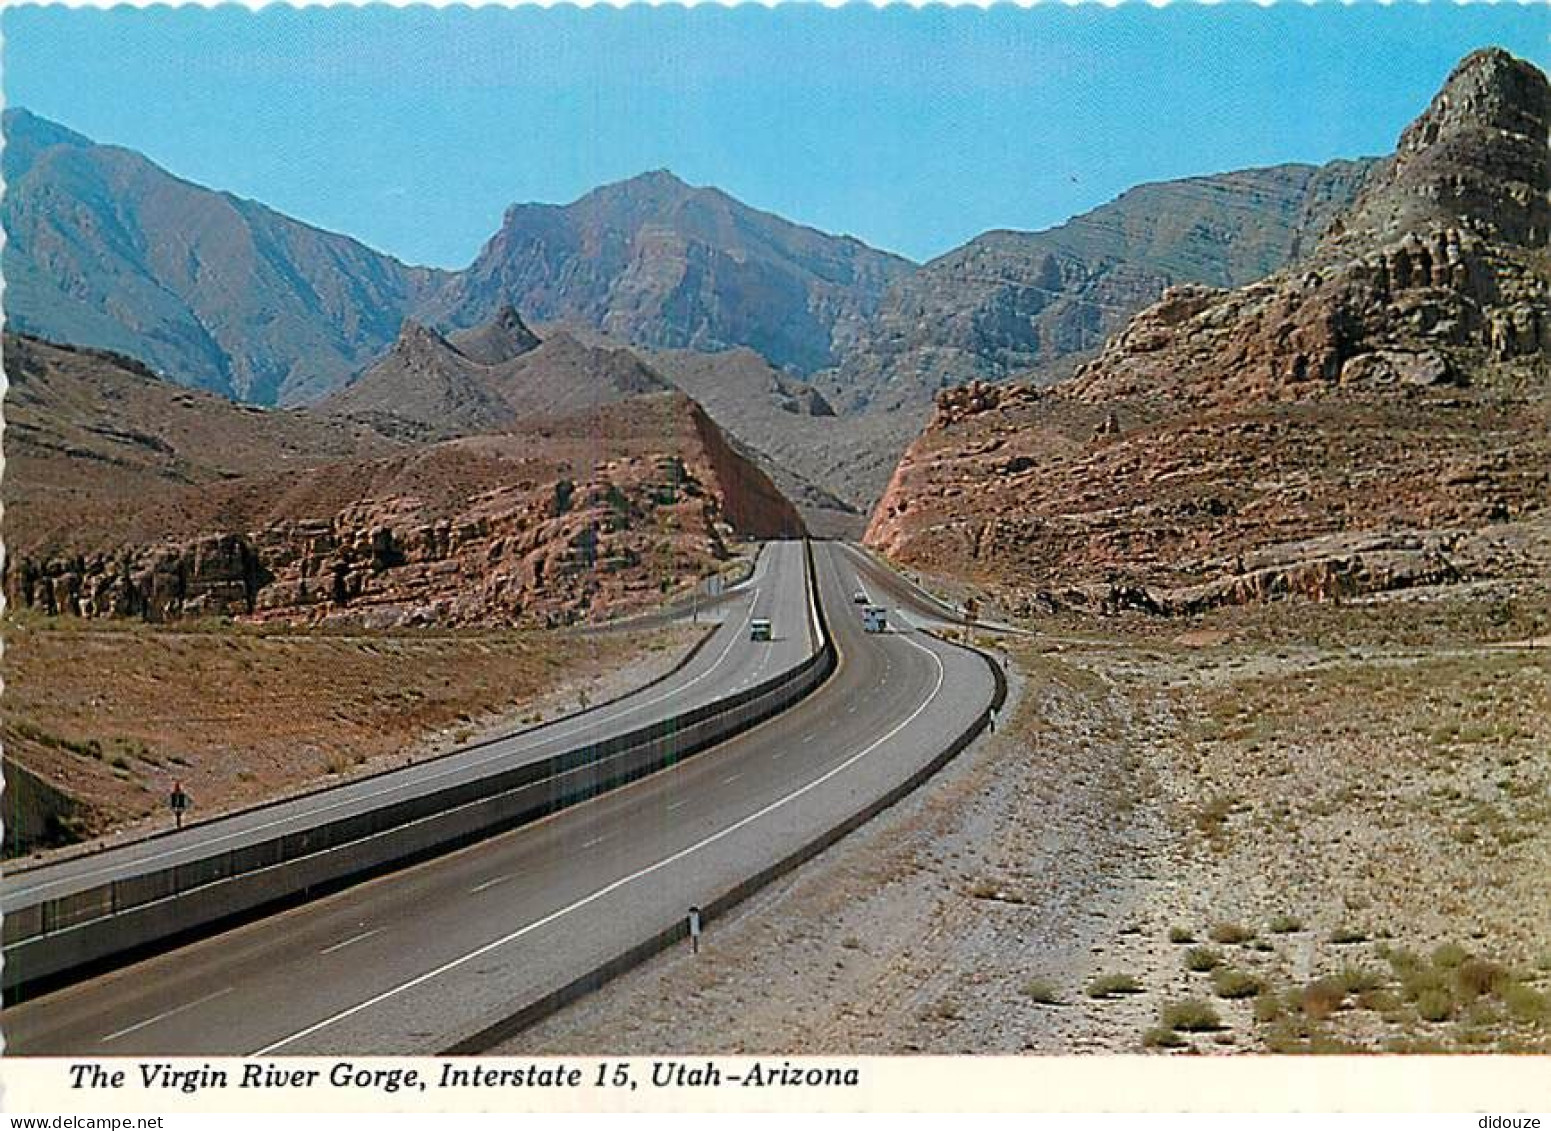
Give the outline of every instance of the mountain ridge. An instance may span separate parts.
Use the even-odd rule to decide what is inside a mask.
[[[1302,596],[1322,601],[1472,580],[1509,594],[1548,568],[1551,444],[1545,432],[1551,284],[1542,203],[1551,185],[1544,139],[1551,126],[1551,82],[1532,64],[1489,49],[1468,55],[1310,256],[1258,282],[1230,290],[1194,285],[1171,288],[1060,385],[972,385],[939,394],[935,419],[907,450],[869,524],[867,542],[903,562],[980,579],[1025,614],[1067,605],[1187,616],[1217,605]],[[1496,128],[1500,111],[1529,118],[1518,132]]]
[[[1064,375],[1063,364],[1091,353],[1134,312],[1159,297],[1167,286],[1181,281],[1228,287],[1254,281],[1298,257],[1362,183],[1375,162],[1336,160],[1320,166],[1285,164],[1138,185],[1110,201],[1053,227],[1034,232],[992,229],[935,259],[891,288],[860,339],[838,368],[818,378],[831,401],[855,407],[914,407],[927,405],[938,388],[975,379],[999,380],[1044,367],[1047,379]]]

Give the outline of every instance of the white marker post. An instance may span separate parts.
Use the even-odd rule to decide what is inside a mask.
[[[697,906],[693,906],[689,909],[688,916],[689,931],[692,947],[692,954],[698,954],[700,938],[702,931],[701,909]]]

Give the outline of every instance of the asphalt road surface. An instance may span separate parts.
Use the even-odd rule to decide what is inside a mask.
[[[484,1029],[661,930],[865,807],[941,752],[990,703],[994,685],[983,659],[925,635],[899,616],[886,634],[863,634],[853,594],[865,585],[852,552],[833,544],[815,543],[819,589],[841,655],[831,680],[792,709],[686,762],[512,832],[7,1009],[0,1016],[11,1055],[420,1054],[436,1052]],[[699,960],[716,962],[713,922]]]
[[[717,610],[724,622],[688,665],[665,680],[618,701],[498,740],[387,774],[323,790],[291,800],[192,825],[184,829],[41,867],[9,872],[0,881],[0,913],[118,879],[191,861],[342,817],[535,761],[649,724],[752,685],[802,661],[816,648],[809,625],[803,547],[796,541],[770,543],[761,554],[753,574],[734,599]],[[769,617],[778,630],[770,644],[750,642],[746,623],[754,616]]]

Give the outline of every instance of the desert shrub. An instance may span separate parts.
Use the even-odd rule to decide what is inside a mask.
[[[1168,942],[1175,944],[1189,944],[1195,941],[1192,932],[1186,928],[1176,926],[1171,928],[1168,933]]]
[[[1230,999],[1240,999],[1254,996],[1262,990],[1262,984],[1260,980],[1247,972],[1231,968],[1222,968],[1215,972],[1212,980],[1214,993],[1221,998]]]
[[[1443,969],[1452,969],[1464,963],[1470,956],[1463,946],[1453,943],[1447,943],[1439,946],[1433,951],[1432,960],[1435,965]]]
[[[1359,1008],[1376,1012],[1386,1015],[1392,1014],[1398,1011],[1401,1003],[1399,997],[1389,989],[1380,987],[1357,992],[1356,1001]]]
[[[1184,963],[1187,969],[1196,972],[1209,972],[1221,965],[1221,955],[1215,950],[1208,947],[1193,947],[1186,952]]]
[[[1551,1000],[1546,995],[1520,983],[1514,982],[1505,986],[1501,992],[1502,999],[1511,1017],[1520,1022],[1541,1025],[1551,1024]]]
[[[1308,984],[1302,992],[1300,1002],[1301,1011],[1311,1019],[1319,1020],[1327,1017],[1341,1006],[1346,996],[1346,988],[1340,979],[1331,977],[1317,979]]]
[[[1161,1011],[1161,1023],[1170,1030],[1193,1032],[1211,1032],[1222,1028],[1221,1020],[1211,1003],[1199,999],[1186,999],[1166,1004]]]
[[[1335,945],[1348,945],[1366,942],[1368,937],[1365,933],[1357,929],[1348,927],[1341,927],[1332,932],[1329,938],[1329,942]]]
[[[1255,937],[1253,932],[1239,925],[1230,923],[1219,923],[1212,928],[1209,936],[1212,941],[1225,945],[1235,945],[1247,942]]]
[[[1257,1022],[1268,1023],[1278,1020],[1282,1016],[1283,1010],[1282,1004],[1276,994],[1264,993],[1257,996],[1254,1006],[1254,1017]]]
[[[1272,919],[1269,925],[1269,929],[1272,933],[1283,934],[1293,933],[1302,930],[1303,924],[1299,919],[1291,915],[1279,914]]]
[[[1085,992],[1090,998],[1105,999],[1116,995],[1142,993],[1142,987],[1131,974],[1107,974],[1094,978],[1087,986]]]
[[[1497,995],[1513,980],[1511,972],[1501,964],[1483,959],[1471,958],[1460,963],[1454,970],[1455,985],[1462,996],[1469,999],[1489,994]]]
[[[1452,996],[1444,989],[1427,989],[1416,998],[1416,1008],[1419,1016],[1426,1021],[1437,1022],[1444,1021],[1450,1018],[1455,1010]]]
[[[1347,966],[1337,976],[1347,993],[1358,994],[1377,989],[1384,984],[1384,978],[1376,971],[1365,967]]]
[[[1449,994],[1449,980],[1446,972],[1432,966],[1419,965],[1408,969],[1401,974],[1401,989],[1406,999],[1416,1003],[1424,994],[1433,993]]]
[[[1149,1029],[1144,1035],[1143,1040],[1144,1047],[1178,1048],[1186,1046],[1188,1042],[1172,1029],[1160,1026]]]
[[[1036,1003],[1045,1004],[1061,1004],[1057,991],[1049,982],[1035,978],[1026,984],[1023,991],[1026,996]]]

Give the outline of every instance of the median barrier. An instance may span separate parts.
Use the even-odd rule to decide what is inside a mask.
[[[5,963],[0,982],[10,999],[25,989],[57,983],[238,922],[264,910],[308,898],[523,825],[664,768],[722,742],[793,705],[825,681],[838,662],[831,637],[823,630],[811,547],[805,546],[805,580],[820,647],[796,666],[730,696],[658,722],[551,757],[185,863],[96,886],[6,913],[3,929]]]

